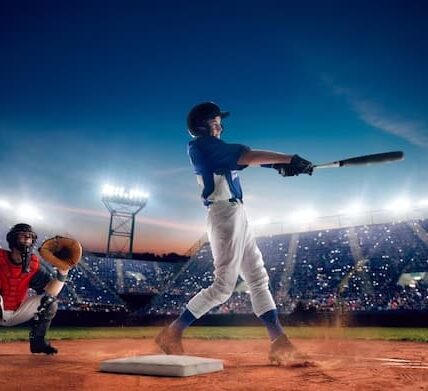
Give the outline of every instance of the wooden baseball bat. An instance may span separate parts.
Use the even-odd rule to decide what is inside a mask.
[[[327,163],[314,165],[313,167],[314,169],[333,168],[355,166],[368,165],[372,164],[387,163],[404,159],[404,153],[401,151],[392,151],[394,152],[389,152],[367,155],[356,157],[346,159]]]

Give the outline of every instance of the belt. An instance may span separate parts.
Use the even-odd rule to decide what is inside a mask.
[[[237,203],[243,204],[243,200],[239,198],[231,198],[227,200],[226,200],[211,201],[205,200],[204,205],[208,207],[209,206],[214,204],[218,202],[223,202],[227,201],[234,204]]]

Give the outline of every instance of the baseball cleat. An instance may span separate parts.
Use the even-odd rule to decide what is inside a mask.
[[[162,351],[169,355],[182,355],[184,352],[181,339],[181,334],[173,331],[172,329],[168,327],[163,328],[160,333],[156,336],[155,341],[158,346],[162,349]]]
[[[271,344],[271,347],[269,353],[269,359],[271,364],[275,364],[280,365],[285,361],[300,360],[305,360],[309,357],[306,354],[299,352],[286,336],[287,335],[282,335],[274,340]]]
[[[53,355],[58,353],[58,350],[43,339],[39,340],[37,339],[33,339],[35,340],[30,340],[30,349],[31,353],[43,353],[49,355]]]

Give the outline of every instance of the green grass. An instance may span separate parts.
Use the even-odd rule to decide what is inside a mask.
[[[315,327],[286,327],[287,333],[292,338],[350,339],[413,341],[421,342],[428,342],[428,328],[422,328],[337,328]],[[161,328],[155,327],[100,328],[87,328],[75,327],[73,328],[52,328],[48,335],[50,339],[89,339],[118,338],[153,338]],[[266,330],[262,327],[190,327],[185,334],[185,338],[214,339],[250,339],[267,338]],[[24,340],[28,340],[28,329],[22,328],[8,328],[0,327],[0,342],[6,342]]]

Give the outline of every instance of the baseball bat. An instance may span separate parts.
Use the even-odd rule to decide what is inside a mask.
[[[314,169],[330,168],[334,168],[350,166],[357,166],[373,164],[386,163],[402,160],[404,159],[404,153],[401,151],[392,151],[394,152],[389,152],[367,155],[355,157],[337,161],[322,164],[318,164],[313,166]]]

